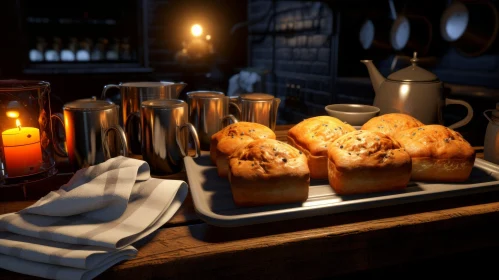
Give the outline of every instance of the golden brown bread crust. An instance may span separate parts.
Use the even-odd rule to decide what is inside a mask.
[[[410,115],[398,113],[391,113],[389,114],[385,114],[371,119],[363,125],[361,129],[364,130],[376,131],[381,132],[388,135],[392,137],[397,133],[406,129],[418,127],[423,126],[424,124]]]
[[[237,149],[256,139],[276,139],[275,133],[269,128],[261,124],[249,122],[237,122],[239,123],[234,123],[226,127],[213,135],[210,144],[210,160],[217,165],[217,169],[219,176],[226,177],[228,173],[228,162],[227,157],[231,155]]]
[[[459,182],[467,180],[473,167],[475,159],[475,152],[471,145],[456,131],[440,125],[428,125],[417,128],[414,128],[402,131],[395,135],[396,138],[412,157],[412,180],[419,181]]]
[[[307,156],[309,168],[311,173],[310,176],[315,179],[324,179],[328,177],[327,168],[327,146],[339,137],[349,132],[355,131],[355,128],[348,124],[347,124],[336,118],[328,116],[319,116],[304,120],[291,128],[287,133],[288,143],[300,150]]]
[[[225,137],[221,139],[217,146],[216,153],[216,160],[217,172],[220,177],[227,177],[229,170],[229,164],[228,157],[236,151],[241,148],[245,146],[251,142],[256,140],[248,136],[234,136],[234,138],[230,137]]]
[[[330,145],[328,149],[328,177],[330,185],[337,194],[343,195],[396,190],[405,188],[410,179],[411,173],[411,159],[409,155],[401,146],[398,142],[389,136],[379,132],[361,130],[343,135]]]
[[[301,151],[307,158],[307,160],[311,178],[318,179],[323,179],[327,178],[327,156],[317,156],[311,155],[309,151],[297,144],[294,139],[288,136],[287,140],[288,144],[289,144],[294,147]]]
[[[310,180],[310,174],[306,156],[294,147],[280,141],[271,139],[261,139],[253,141],[230,156],[229,161],[230,168],[229,179],[235,204],[241,206],[250,206],[274,204],[303,202],[307,200]]]

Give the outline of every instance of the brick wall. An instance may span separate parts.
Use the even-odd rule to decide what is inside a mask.
[[[332,93],[334,70],[331,62],[333,53],[333,13],[327,5],[319,2],[275,1],[249,0],[248,5],[248,20],[257,22],[249,27],[249,66],[266,70],[268,74],[264,78],[266,82],[266,91],[277,96],[282,99],[279,115],[279,123],[295,123],[309,116],[321,115],[325,113],[324,106],[331,103],[333,98]]]

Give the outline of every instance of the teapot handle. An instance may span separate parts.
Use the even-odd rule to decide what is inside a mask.
[[[488,121],[493,123],[497,125],[499,125],[499,121],[493,118],[493,117],[488,115],[487,113],[491,112],[495,112],[498,110],[494,109],[488,109],[483,112],[483,114]]]
[[[106,99],[106,94],[109,89],[114,88],[118,89],[119,91],[120,87],[119,85],[111,84],[107,84],[109,85],[105,85],[101,94],[101,99],[104,100]]]
[[[473,116],[473,110],[471,106],[468,102],[461,100],[446,98],[445,101],[445,106],[446,106],[450,104],[455,104],[465,106],[467,109],[467,113],[466,117],[459,121],[447,127],[454,129],[461,127],[469,123],[471,120]]]

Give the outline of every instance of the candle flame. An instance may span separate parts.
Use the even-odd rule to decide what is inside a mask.
[[[16,125],[19,129],[20,131],[21,129],[21,124],[19,120],[20,119],[16,119]]]
[[[14,110],[10,110],[6,112],[7,117],[12,118],[18,118],[19,116],[19,112]]]

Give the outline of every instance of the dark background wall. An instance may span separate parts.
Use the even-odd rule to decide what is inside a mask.
[[[231,29],[235,24],[246,21],[247,11],[247,1],[215,0],[184,0],[180,1],[170,0],[148,0],[148,38],[150,67],[154,69],[154,77],[159,80],[172,80],[183,81],[189,84],[185,91],[204,89],[218,90],[226,92],[230,75],[237,73],[237,69],[246,67],[247,63],[246,55],[247,49],[247,29],[241,29],[237,32],[231,34]],[[175,60],[175,55],[182,47],[182,42],[191,38],[190,28],[194,23],[202,24],[204,32],[203,36],[207,34],[211,35],[216,54],[213,58],[187,63],[180,63]]]
[[[319,115],[324,113],[323,104],[328,104],[332,102],[333,77],[335,73],[335,63],[333,63],[334,49],[334,18],[332,10],[325,3],[313,2],[285,1],[266,1],[250,0],[248,8],[248,19],[257,22],[249,28],[249,64],[255,68],[264,69],[269,73],[265,76],[267,91],[287,100],[283,101],[279,115],[281,122],[297,122],[310,115]]]

